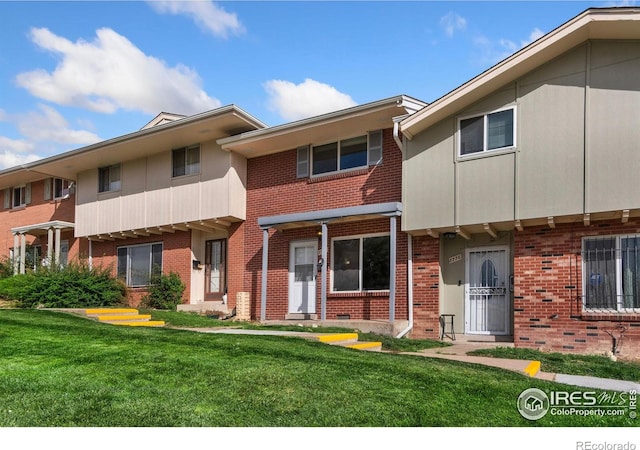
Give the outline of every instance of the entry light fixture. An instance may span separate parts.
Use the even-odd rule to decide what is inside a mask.
[[[456,238],[456,233],[452,232],[447,232],[443,233],[444,238],[448,240],[452,240]]]

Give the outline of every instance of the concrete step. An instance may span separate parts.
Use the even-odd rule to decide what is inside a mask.
[[[382,343],[380,342],[366,341],[368,342],[359,342],[355,344],[348,345],[345,347],[359,350],[372,351],[376,351],[380,352],[382,349]]]
[[[117,325],[144,327],[163,327],[166,323],[163,321],[154,321],[150,320],[152,316],[149,314],[139,314],[139,310],[132,308],[94,308],[84,310],[84,314],[88,317],[92,318],[102,323]]]
[[[382,342],[359,342],[359,337],[357,333],[339,333],[337,334],[330,334],[317,336],[317,339],[321,342],[332,345],[336,345],[357,350],[374,351],[381,351],[382,347]]]

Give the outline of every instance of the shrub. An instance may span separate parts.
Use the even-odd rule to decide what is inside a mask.
[[[14,268],[11,259],[7,257],[3,257],[1,258],[0,259],[0,279],[4,279],[13,276],[14,272]]]
[[[110,270],[101,268],[89,268],[86,263],[71,263],[65,267],[42,267],[38,271],[13,276],[0,281],[0,297],[16,301],[17,307],[28,308],[38,307],[55,308],[78,308],[112,306],[122,302],[124,298],[126,290],[123,283],[111,276]]]
[[[141,300],[144,307],[155,309],[171,310],[175,310],[177,305],[181,303],[183,293],[186,287],[177,273],[171,272],[168,275],[158,274],[152,276],[147,295]]]

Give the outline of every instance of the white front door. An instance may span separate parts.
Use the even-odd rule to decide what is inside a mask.
[[[317,263],[317,241],[304,241],[292,242],[290,246],[289,285],[289,313],[295,313],[314,314],[316,306],[316,285]]]
[[[473,334],[508,335],[510,331],[510,296],[508,282],[508,247],[484,247],[486,248],[467,249],[466,268],[465,303],[465,333]]]

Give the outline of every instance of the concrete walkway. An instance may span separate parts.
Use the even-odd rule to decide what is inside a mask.
[[[476,342],[454,341],[452,346],[422,350],[411,354],[434,358],[446,359],[500,368],[521,373],[524,376],[530,376],[524,371],[532,361],[466,355],[468,352],[480,349],[501,347],[508,346],[504,343],[496,342]],[[538,371],[534,378],[575,386],[622,392],[633,390],[640,392],[640,383],[621,380],[607,379],[585,376],[561,374]]]

